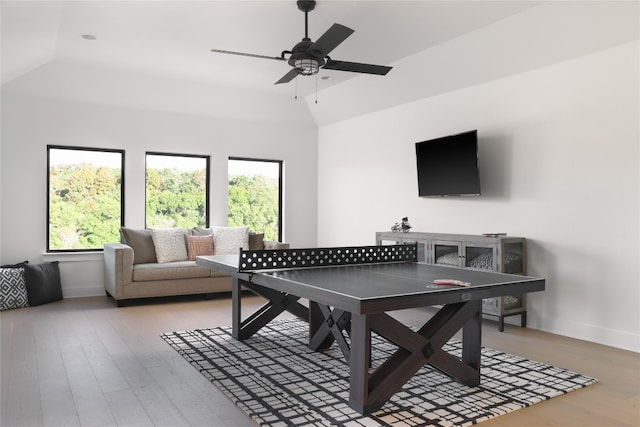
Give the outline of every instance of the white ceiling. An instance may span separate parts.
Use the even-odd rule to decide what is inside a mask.
[[[284,62],[211,53],[211,47],[278,57],[283,50],[289,50],[304,37],[304,13],[298,10],[294,0],[264,1],[3,1],[2,6],[2,83],[7,82],[53,60],[159,76],[267,91],[291,93],[291,87],[272,84],[289,70],[289,65]],[[315,10],[309,13],[309,35],[314,41],[335,22],[354,28],[356,32],[330,54],[333,59],[386,65],[518,13],[541,2],[516,1],[327,1],[319,0]],[[319,76],[332,76],[331,80],[318,79],[318,85],[324,88],[357,76],[357,74],[323,69]],[[94,35],[97,39],[90,41],[80,37],[86,34]]]
[[[212,48],[273,56],[290,49],[304,37],[304,15],[293,0],[215,1],[94,0],[62,1],[2,0],[0,4],[1,26],[1,80],[4,88],[11,86],[55,97],[92,99],[99,103],[230,117],[252,116],[266,120],[296,121],[292,117],[311,116],[317,126],[543,67],[639,39],[640,35],[640,2],[636,0],[555,0],[549,1],[497,0],[439,1],[319,0],[315,10],[309,13],[309,37],[315,41],[336,21],[356,31],[330,54],[332,59],[394,66],[387,76],[373,76],[322,69],[318,76],[332,79],[301,77],[288,84],[273,84],[290,69],[287,62],[212,53]],[[294,93],[306,99],[307,111],[291,101]],[[94,35],[96,40],[84,40],[83,35]]]

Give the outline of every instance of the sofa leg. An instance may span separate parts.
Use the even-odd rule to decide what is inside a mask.
[[[112,298],[114,299],[114,303],[115,301],[117,307],[122,307],[126,306],[126,300],[117,300],[107,291],[105,291],[107,297]]]

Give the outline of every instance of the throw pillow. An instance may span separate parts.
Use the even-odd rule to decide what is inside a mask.
[[[28,264],[28,260],[26,260],[24,261],[16,264],[12,264],[4,265],[0,266],[0,268],[23,268],[24,266],[24,264]]]
[[[184,261],[188,259],[188,256],[185,241],[185,231],[180,228],[165,228],[163,229],[151,229],[151,232],[156,253],[157,263],[163,263],[177,261]]]
[[[212,227],[213,231],[213,239],[214,255],[234,254],[238,254],[240,249],[248,250],[249,246],[249,227],[245,226],[240,227]]]
[[[187,244],[188,260],[195,260],[196,256],[207,255],[214,255],[213,239],[213,235],[209,234],[210,235],[196,236],[187,236]]]
[[[135,229],[122,227],[120,231],[122,243],[123,243],[133,248],[134,256],[133,264],[150,263],[157,263],[156,255],[156,251],[151,233],[149,230],[141,229]]]
[[[14,266],[0,267],[0,311],[17,308],[25,307],[29,305],[25,279],[24,265],[18,265]]]
[[[26,288],[28,296],[29,305],[35,306],[64,299],[63,298],[58,261],[35,265],[25,264],[24,269]]]
[[[212,235],[213,231],[211,228],[194,227],[191,231],[190,235],[199,236]]]

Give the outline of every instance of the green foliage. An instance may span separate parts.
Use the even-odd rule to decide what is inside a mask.
[[[279,199],[278,180],[259,175],[255,176],[241,176],[230,176],[228,188],[228,226],[249,226],[252,231],[265,233],[265,239],[277,241],[279,236],[278,229],[279,207]]]
[[[52,166],[50,170],[49,237],[49,249],[54,250],[85,249],[101,249],[104,243],[119,241],[119,228],[121,224],[121,173],[119,169],[94,166],[90,164]],[[171,169],[147,169],[146,202],[146,227],[173,227],[190,228],[196,226],[206,226],[206,169],[188,172]],[[249,226],[252,231],[264,233],[267,240],[278,240],[279,197],[278,180],[261,176],[232,176],[229,181],[229,209],[228,226]]]
[[[119,241],[119,229],[121,222],[121,177],[119,169],[100,167],[95,167],[90,164],[83,163],[79,165],[67,165],[51,167],[50,172],[49,205],[49,249],[54,250],[81,249],[101,249],[104,243]]]
[[[147,173],[146,198],[146,227],[166,228],[173,227],[189,228],[197,226],[206,227],[206,169],[195,171],[182,171],[166,168],[161,170],[148,168]]]

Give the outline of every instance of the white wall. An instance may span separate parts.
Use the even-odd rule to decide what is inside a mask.
[[[318,245],[374,244],[374,231],[385,230],[406,215],[416,231],[463,233],[503,232],[528,238],[528,274],[546,278],[546,292],[529,295],[529,323],[531,327],[640,352],[639,204],[639,44],[634,42],[537,70],[421,100],[321,127],[319,133]],[[483,196],[476,198],[418,198],[417,193],[414,142],[473,129],[478,129]],[[405,85],[418,85],[420,81],[406,81]]]
[[[295,246],[313,246],[316,241],[317,130],[304,103],[297,103],[293,100],[225,88],[210,88],[174,81],[144,79],[134,75],[53,63],[2,87],[2,151],[0,180],[2,187],[1,264],[27,260],[31,263],[59,259],[64,297],[104,294],[102,255],[43,255],[46,247],[46,144],[125,149],[125,226],[144,227],[145,151],[211,155],[211,225],[225,225],[227,216],[227,158],[231,156],[284,160],[284,179],[284,239]]]

